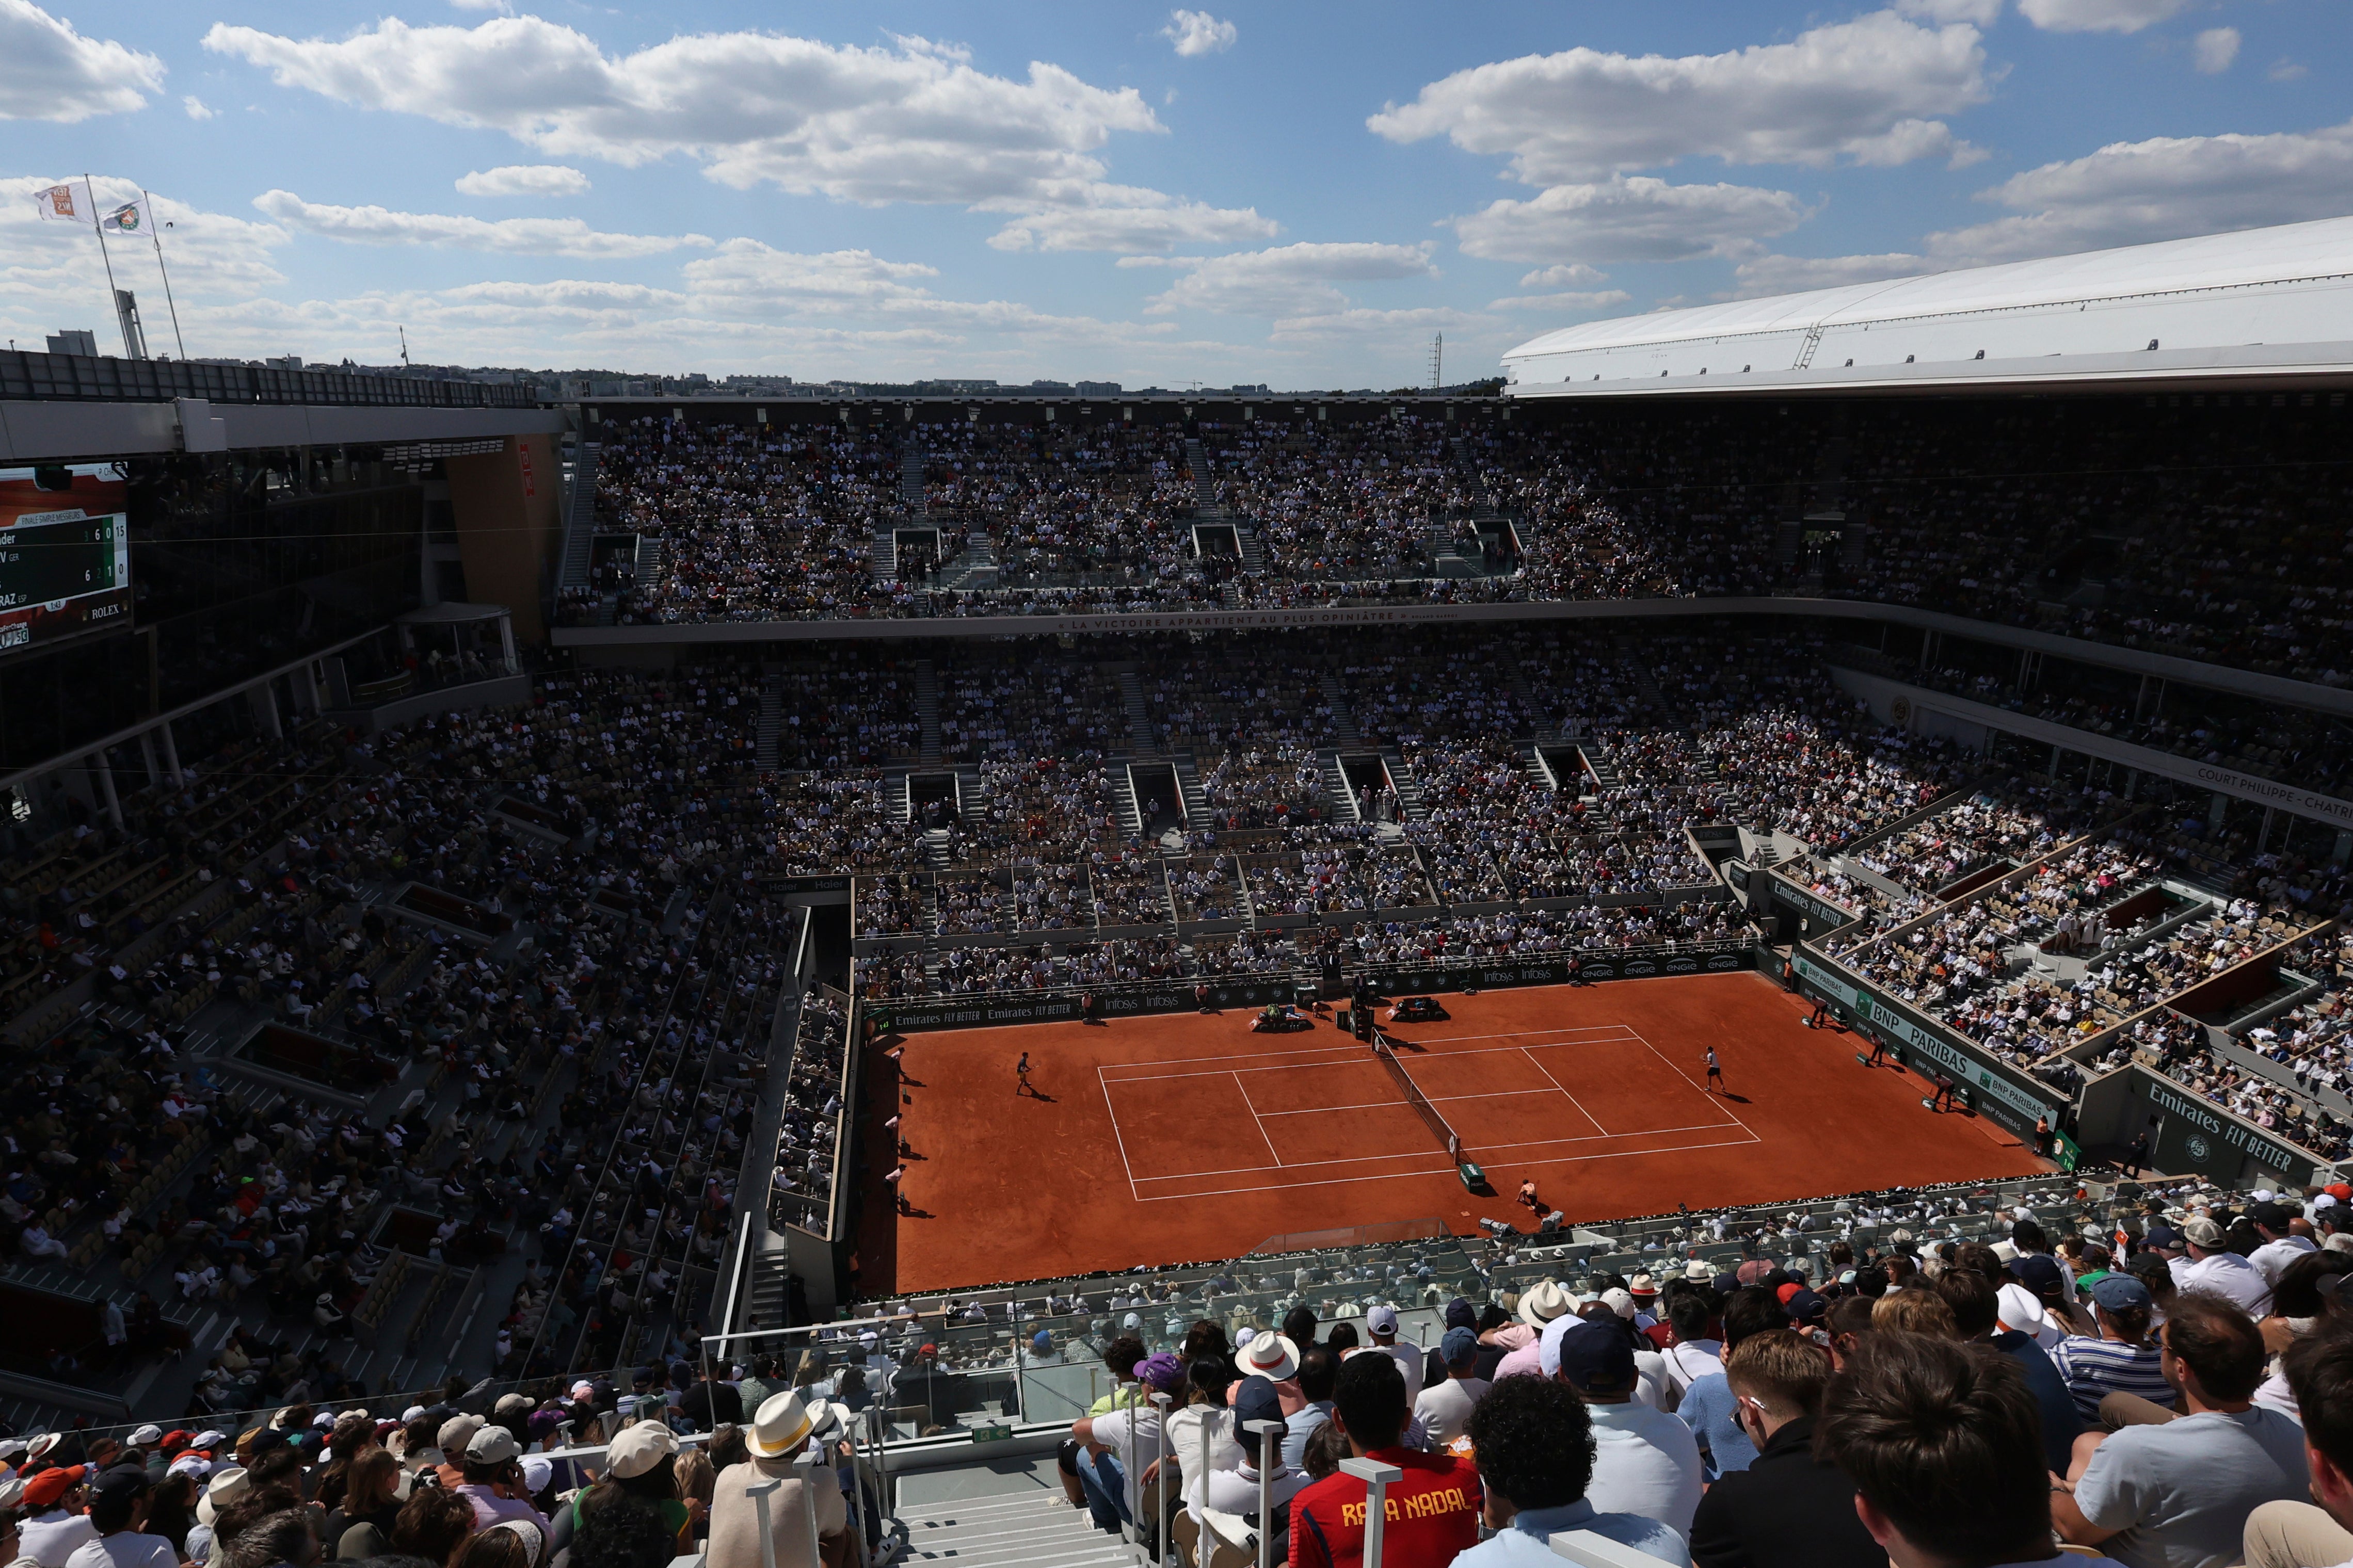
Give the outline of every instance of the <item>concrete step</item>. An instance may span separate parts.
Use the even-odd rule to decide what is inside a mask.
[[[960,1568],[1083,1568],[1090,1564],[1133,1564],[1138,1560],[1134,1551],[1119,1538],[1095,1529],[1085,1509],[1073,1508],[1059,1496],[1042,1495],[1013,1498],[991,1498],[902,1509],[898,1518],[907,1536],[906,1561],[954,1563]]]

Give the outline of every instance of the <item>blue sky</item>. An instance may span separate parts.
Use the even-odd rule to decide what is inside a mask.
[[[31,346],[59,326],[111,327],[93,237],[36,218],[34,191],[90,172],[101,204],[153,192],[188,353],[386,362],[403,327],[419,361],[881,380],[937,375],[1384,388],[1423,379],[1431,335],[1446,334],[1448,380],[1491,373],[1502,351],[1546,329],[1599,316],[2353,212],[2353,8],[2322,0],[1903,0],[1842,10],[1745,5],[589,5],[397,0],[392,5],[0,3],[0,333]],[[152,344],[172,347],[152,252],[117,241],[118,280],[140,292]]]

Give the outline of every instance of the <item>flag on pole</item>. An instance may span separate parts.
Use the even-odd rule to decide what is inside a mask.
[[[108,232],[134,236],[153,233],[153,227],[146,197],[142,195],[109,212],[100,220],[101,228]]]
[[[81,218],[75,195],[70,185],[57,184],[34,194],[40,217],[44,220],[62,220],[79,222]]]

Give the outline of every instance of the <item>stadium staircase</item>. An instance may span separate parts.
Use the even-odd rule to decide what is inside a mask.
[[[772,664],[765,666],[756,744],[757,763],[762,772],[772,773],[778,769],[780,761],[779,739],[783,717],[783,699],[779,685],[780,667]]]
[[[1578,745],[1576,749],[1595,779],[1599,792],[1606,795],[1620,787],[1623,782],[1605,751],[1598,744]]]
[[[1112,777],[1113,804],[1124,836],[1132,841],[1140,841],[1143,832],[1141,814],[1129,776],[1124,767],[1113,771]]]
[[[920,759],[925,765],[936,765],[941,760],[941,736],[938,686],[935,667],[931,659],[918,659],[914,664],[915,699],[921,727]]]
[[[1363,740],[1356,722],[1345,682],[1337,672],[1327,669],[1321,674],[1322,689],[1326,700],[1335,733],[1340,743],[1350,748],[1362,747]]]
[[[937,584],[941,589],[950,591],[995,587],[997,564],[993,551],[993,539],[984,529],[974,532],[963,551],[943,568]]]
[[[1136,1552],[1119,1538],[1093,1528],[1086,1509],[1072,1509],[1060,1494],[1042,1492],[942,1501],[927,1505],[902,1505],[897,1514],[908,1538],[902,1563],[944,1563],[969,1568],[1082,1568],[1098,1563],[1130,1568],[1140,1560]]]
[[[924,479],[925,450],[920,439],[912,434],[902,446],[901,495],[911,518],[921,520],[928,516]]]
[[[896,552],[895,531],[889,528],[880,528],[872,534],[871,579],[877,584],[888,585],[896,582]]]
[[[1383,746],[1380,750],[1397,800],[1400,819],[1407,821],[1427,820],[1428,811],[1421,789],[1399,747],[1391,744]]]
[[[1188,825],[1198,825],[1208,818],[1210,808],[1194,761],[1189,755],[1179,755],[1173,759],[1173,767]]]
[[[1116,676],[1124,700],[1131,734],[1131,743],[1138,755],[1155,755],[1158,753],[1157,737],[1150,719],[1145,693],[1139,675],[1131,663],[1119,668]]]
[[[1214,483],[1211,479],[1205,447],[1198,437],[1188,437],[1186,446],[1187,466],[1193,476],[1196,489],[1196,515],[1206,518],[1223,517],[1227,512],[1217,501]]]
[[[572,487],[567,500],[564,554],[558,586],[565,589],[584,588],[589,585],[595,531],[595,500],[599,470],[600,443],[584,442],[577,447],[573,466]]]

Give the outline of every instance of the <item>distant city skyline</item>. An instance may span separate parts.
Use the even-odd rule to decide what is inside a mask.
[[[151,350],[175,353],[151,231],[159,236],[190,356],[399,363],[491,365],[611,365],[624,377],[753,374],[876,384],[938,380],[1388,388],[1426,384],[1431,336],[1443,332],[1448,384],[1494,374],[1502,352],[1551,327],[1655,309],[2353,212],[2353,12],[2316,0],[1893,0],[1882,8],[1697,4],[1673,7],[757,5],[524,9],[524,0],[419,0],[393,11],[269,0],[202,8],[0,0],[0,107],[11,153],[0,165],[0,333],[30,349],[71,328],[121,352],[95,233],[38,216],[34,193],[65,182],[102,212],[150,192],[152,221],[107,237],[115,284],[138,293]]]

